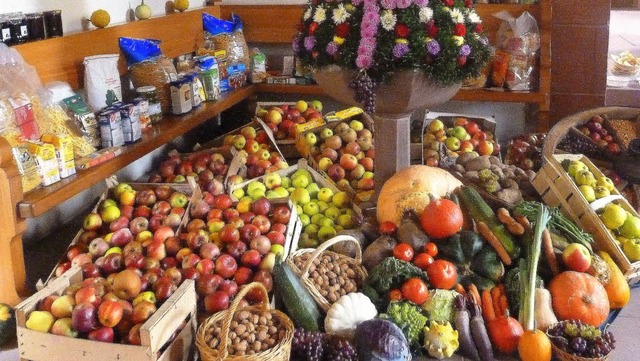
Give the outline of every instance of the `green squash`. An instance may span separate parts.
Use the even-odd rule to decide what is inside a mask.
[[[473,282],[479,290],[493,288],[496,283],[502,279],[505,273],[505,268],[499,257],[490,245],[483,240],[481,236],[474,232],[468,231],[461,231],[448,239],[438,242],[438,249],[439,255],[457,265],[458,279],[458,283],[466,287]]]
[[[16,322],[15,313],[13,309],[9,306],[3,303],[0,303],[0,345],[2,345],[8,341],[13,340],[16,334]]]

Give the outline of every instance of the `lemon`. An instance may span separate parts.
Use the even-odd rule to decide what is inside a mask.
[[[101,9],[93,12],[90,18],[91,23],[95,26],[99,28],[104,28],[108,26],[110,22],[110,16],[108,12],[105,10]]]
[[[175,9],[181,12],[182,12],[188,9],[189,5],[189,1],[187,0],[175,0],[174,3],[174,5]]]

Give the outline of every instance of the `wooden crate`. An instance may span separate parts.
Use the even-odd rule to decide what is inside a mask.
[[[637,217],[638,213],[616,189],[611,192],[611,196],[603,201],[596,201],[589,204],[576,185],[561,165],[562,160],[579,160],[586,164],[596,178],[603,176],[602,172],[586,157],[582,155],[564,154],[554,154],[551,159],[547,159],[534,179],[532,183],[546,204],[558,207],[580,227],[594,236],[594,248],[605,251],[610,254],[628,279],[632,279],[640,274],[640,262],[630,262],[609,231],[596,214],[596,210],[614,200],[626,210]]]
[[[196,329],[196,294],[193,280],[185,280],[177,290],[158,309],[143,325],[140,330],[142,345],[130,345],[105,343],[44,333],[27,329],[25,324],[30,312],[36,310],[39,301],[47,296],[55,294],[59,295],[70,285],[82,281],[82,271],[78,268],[73,268],[52,282],[43,289],[16,306],[18,347],[21,360],[45,361],[54,360],[97,361],[127,360],[146,361],[168,361],[191,360]],[[179,330],[184,320],[187,325]]]
[[[233,173],[229,171],[233,169],[237,173],[237,169],[242,166],[237,156],[239,152],[233,147],[222,147],[206,148],[198,144],[194,148],[193,152],[187,153],[180,153],[175,150],[170,151],[168,154],[169,157],[174,156],[180,157],[182,159],[188,158],[194,156],[204,153],[219,153],[225,158],[225,162],[228,166],[227,172],[224,176],[223,183],[225,191],[228,189],[228,177]],[[198,182],[197,178],[195,182]]]

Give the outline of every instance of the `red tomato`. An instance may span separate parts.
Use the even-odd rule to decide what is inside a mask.
[[[424,247],[424,251],[432,257],[435,257],[438,253],[438,249],[436,244],[432,242],[428,242],[430,243],[426,243]]]
[[[457,281],[457,271],[456,266],[452,263],[448,261],[442,260],[437,260],[427,267],[427,273],[429,277],[429,281],[431,286],[435,288],[446,289],[452,289],[455,285]]]
[[[394,248],[393,252],[393,256],[398,259],[408,262],[409,262],[413,259],[414,253],[414,252],[411,246],[405,243],[400,243]]]
[[[394,222],[390,221],[383,221],[379,226],[379,231],[381,234],[385,234],[390,235],[396,232],[397,230],[397,226]]]
[[[420,305],[427,301],[429,297],[427,285],[419,278],[415,277],[409,279],[403,284],[401,288],[403,297],[409,301],[414,303]]]
[[[434,260],[432,256],[426,253],[418,253],[415,258],[413,262],[415,266],[423,270],[424,271],[426,271],[428,266],[432,264]]]
[[[439,199],[429,203],[421,215],[420,220],[423,229],[428,236],[433,238],[440,239],[447,238],[455,234],[462,228],[463,222],[463,215],[459,206],[451,200],[445,199]]]
[[[398,289],[392,289],[389,293],[389,299],[392,301],[398,301],[402,300],[402,292]]]

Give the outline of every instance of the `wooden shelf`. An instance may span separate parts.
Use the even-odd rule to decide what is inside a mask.
[[[275,84],[256,84],[257,92],[266,93],[277,93],[294,94],[317,95],[323,95],[325,94],[323,90],[320,86],[314,84],[310,85],[297,85]]]
[[[244,88],[223,94],[221,100],[211,103],[205,103],[199,109],[184,116],[165,116],[164,120],[155,127],[153,133],[144,135],[142,140],[125,148],[123,154],[97,166],[79,172],[75,175],[49,186],[33,190],[24,195],[24,199],[18,203],[18,213],[21,218],[33,218],[42,214],[84,190],[101,181],[159,147],[210,119],[253,94],[255,89],[252,85]]]

